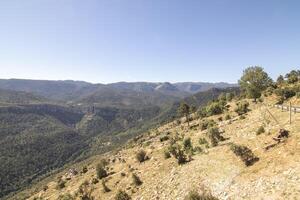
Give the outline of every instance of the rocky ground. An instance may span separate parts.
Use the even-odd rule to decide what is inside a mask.
[[[251,103],[251,111],[246,114],[245,119],[240,119],[233,111],[235,104],[231,102],[230,114],[233,118],[229,120],[218,121],[217,118],[224,115],[210,117],[218,122],[218,126],[226,139],[217,146],[208,148],[201,146],[203,152],[193,154],[191,162],[178,166],[176,158],[165,159],[163,151],[169,146],[169,140],[161,142],[160,137],[168,133],[170,136],[181,135],[186,138],[191,136],[193,147],[199,146],[198,139],[205,136],[206,131],[201,131],[198,125],[202,120],[198,119],[192,121],[192,129],[188,128],[186,123],[177,124],[173,122],[151,131],[140,138],[131,142],[124,148],[117,152],[112,152],[103,156],[96,156],[73,167],[79,171],[84,165],[88,168],[87,172],[71,176],[66,172],[59,174],[49,182],[40,184],[30,199],[37,198],[55,200],[62,194],[70,194],[74,196],[83,182],[88,181],[88,188],[94,198],[104,200],[113,199],[119,189],[125,190],[134,200],[156,200],[160,199],[171,200],[182,200],[192,190],[208,192],[220,199],[263,199],[267,200],[286,199],[300,199],[300,113],[292,115],[292,124],[289,124],[289,114],[273,107],[271,101],[262,103]],[[244,145],[250,148],[259,161],[248,167],[230,150],[230,143]],[[102,157],[106,157],[110,161],[108,167],[110,174],[105,180],[110,192],[104,192],[101,180],[97,183],[91,183],[96,176],[95,167]],[[290,131],[290,135],[288,139],[268,150],[264,147],[274,143],[273,137],[277,135],[281,127]],[[150,159],[140,164],[136,159],[136,153],[141,149],[145,150]],[[57,181],[59,176],[67,180],[64,188],[56,189]],[[132,173],[137,175],[143,182],[141,186],[135,186],[132,181]],[[257,129],[261,126],[265,126],[265,133],[257,135]],[[280,124],[278,124],[266,110],[267,107]],[[46,189],[40,189],[46,185]]]

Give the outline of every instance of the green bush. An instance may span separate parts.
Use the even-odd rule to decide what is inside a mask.
[[[85,173],[88,172],[88,169],[85,165],[82,169],[81,173]]]
[[[265,130],[263,126],[260,126],[256,132],[257,135],[259,135],[265,132]]]
[[[143,182],[141,180],[136,174],[132,174],[132,176],[133,182],[135,186],[139,186],[142,185]]]
[[[216,127],[212,127],[208,129],[208,136],[211,142],[211,144],[213,147],[218,145],[219,140],[220,141],[224,141],[225,139],[221,134],[218,128]]]
[[[59,179],[57,183],[56,188],[58,190],[63,189],[65,187],[66,181],[65,181],[61,179]]]
[[[236,156],[240,157],[243,162],[244,162],[246,166],[250,166],[252,165],[260,159],[254,155],[252,151],[248,147],[240,145],[233,144],[232,143],[230,148]]]
[[[207,140],[204,138],[199,138],[199,143],[200,145],[207,144],[208,144]]]
[[[203,152],[202,148],[199,146],[196,147],[192,150],[195,152],[201,153],[202,152]]]
[[[234,99],[234,94],[232,93],[226,93],[226,101],[228,102],[232,101],[233,97]]]
[[[219,114],[223,113],[224,105],[223,107],[222,103],[218,102],[213,102],[209,104],[206,108],[206,109],[208,116],[216,115]]]
[[[206,107],[200,107],[197,111],[197,115],[201,118],[207,117],[207,114]]]
[[[140,150],[136,155],[136,159],[141,163],[147,160],[146,152],[144,150]]]
[[[115,198],[115,200],[131,200],[132,199],[125,191],[121,190],[119,190],[116,195]]]
[[[247,118],[243,115],[242,114],[239,118],[242,120]]]
[[[164,153],[164,158],[167,159],[171,157],[171,155],[169,151],[165,150]]]
[[[183,146],[185,150],[192,149],[192,144],[191,139],[189,136],[187,139],[186,137],[183,141]]]
[[[82,183],[79,187],[77,194],[79,195],[80,199],[85,200],[94,200],[94,197],[92,195],[92,191],[93,189],[89,186],[89,182],[87,181],[86,181]]]
[[[214,197],[210,194],[204,194],[200,195],[197,191],[192,191],[183,199],[186,200],[219,200],[215,197]]]
[[[75,200],[75,198],[70,194],[62,194],[58,196],[57,200]]]
[[[172,145],[169,148],[169,152],[176,158],[179,165],[183,164],[187,162],[187,158],[185,154],[183,149],[182,149],[180,145],[176,144]]]
[[[100,181],[96,178],[92,178],[91,182],[94,184],[96,184]]]
[[[242,115],[248,112],[249,110],[249,103],[247,101],[243,101],[238,103],[237,102],[237,106],[235,110],[235,111],[238,115]]]
[[[160,142],[166,141],[169,140],[169,136],[167,135],[162,136],[160,138]]]
[[[102,179],[108,176],[108,174],[104,167],[100,162],[96,167],[97,178],[98,177],[100,179]]]
[[[105,167],[110,163],[106,160],[108,159],[102,158],[99,163],[98,165],[104,167]]]
[[[231,118],[230,114],[226,114],[225,116],[225,120],[230,120]]]
[[[216,125],[216,122],[214,120],[210,119],[208,120],[203,120],[200,124],[200,128],[201,130],[205,130],[210,127],[212,127]]]

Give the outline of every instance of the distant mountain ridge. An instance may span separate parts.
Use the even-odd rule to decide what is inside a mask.
[[[94,84],[82,81],[74,81],[70,80],[60,81],[38,80],[14,79],[0,79],[0,89],[29,92],[39,96],[54,100],[67,101],[74,101],[78,102],[81,99],[85,99],[90,96],[96,96],[100,93],[104,91],[106,92],[109,91],[111,95],[116,96],[125,91],[129,94],[131,92],[141,92],[145,94],[162,94],[166,96],[170,96],[178,98],[183,98],[195,93],[208,90],[212,88],[222,88],[233,87],[237,86],[236,84],[224,83],[223,82],[217,83],[195,82],[185,82],[177,83],[161,82],[157,83],[149,82],[121,82],[106,84]]]

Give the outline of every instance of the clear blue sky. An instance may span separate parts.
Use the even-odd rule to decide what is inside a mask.
[[[236,82],[245,67],[253,65],[261,65],[273,78],[292,69],[299,69],[300,53],[300,1],[296,0],[160,0],[0,0],[0,78],[65,79],[83,80],[93,82],[142,81],[165,81],[176,82],[183,81]]]

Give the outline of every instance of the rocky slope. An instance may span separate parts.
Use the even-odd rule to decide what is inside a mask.
[[[220,142],[217,146],[213,147],[209,144],[199,144],[199,138],[207,138],[207,130],[201,130],[202,120],[195,118],[188,128],[187,123],[175,121],[150,131],[130,142],[123,148],[118,151],[111,152],[101,156],[96,156],[68,168],[64,171],[39,183],[33,188],[15,196],[15,199],[21,199],[29,195],[31,200],[36,199],[81,199],[83,194],[96,199],[115,199],[115,195],[121,188],[135,200],[165,199],[170,200],[176,199],[180,200],[185,198],[190,191],[195,190],[201,193],[210,193],[218,199],[298,199],[300,195],[300,114],[292,114],[292,124],[289,124],[289,113],[273,107],[274,101],[270,98],[266,98],[263,103],[252,103],[249,99],[250,105],[250,111],[242,117],[238,116],[234,111],[236,104],[232,102],[228,104],[231,119],[225,120],[225,114],[209,117],[215,121],[225,140]],[[173,138],[178,138],[180,144],[187,137],[191,137],[192,145],[196,150],[187,163],[179,165],[174,157],[166,159],[163,152],[168,148]],[[232,144],[247,146],[259,160],[248,167],[235,155],[231,149]],[[101,180],[97,180],[96,166],[103,157],[110,162],[106,168],[109,175]],[[289,131],[289,137],[278,145],[272,138],[278,135],[280,127]],[[150,159],[141,163],[137,161],[136,155],[142,148]],[[137,175],[143,183],[138,186],[133,182],[132,174]],[[260,126],[264,127],[265,132],[260,134],[256,133]],[[102,184],[103,180],[110,191],[106,193]],[[64,187],[57,187],[59,181],[64,181]],[[73,169],[82,173],[75,174],[69,169]],[[271,148],[266,151],[266,146],[276,144]],[[292,99],[294,103],[300,104],[299,100]],[[270,113],[275,117],[279,124],[273,118]],[[81,169],[88,167],[86,171]]]

